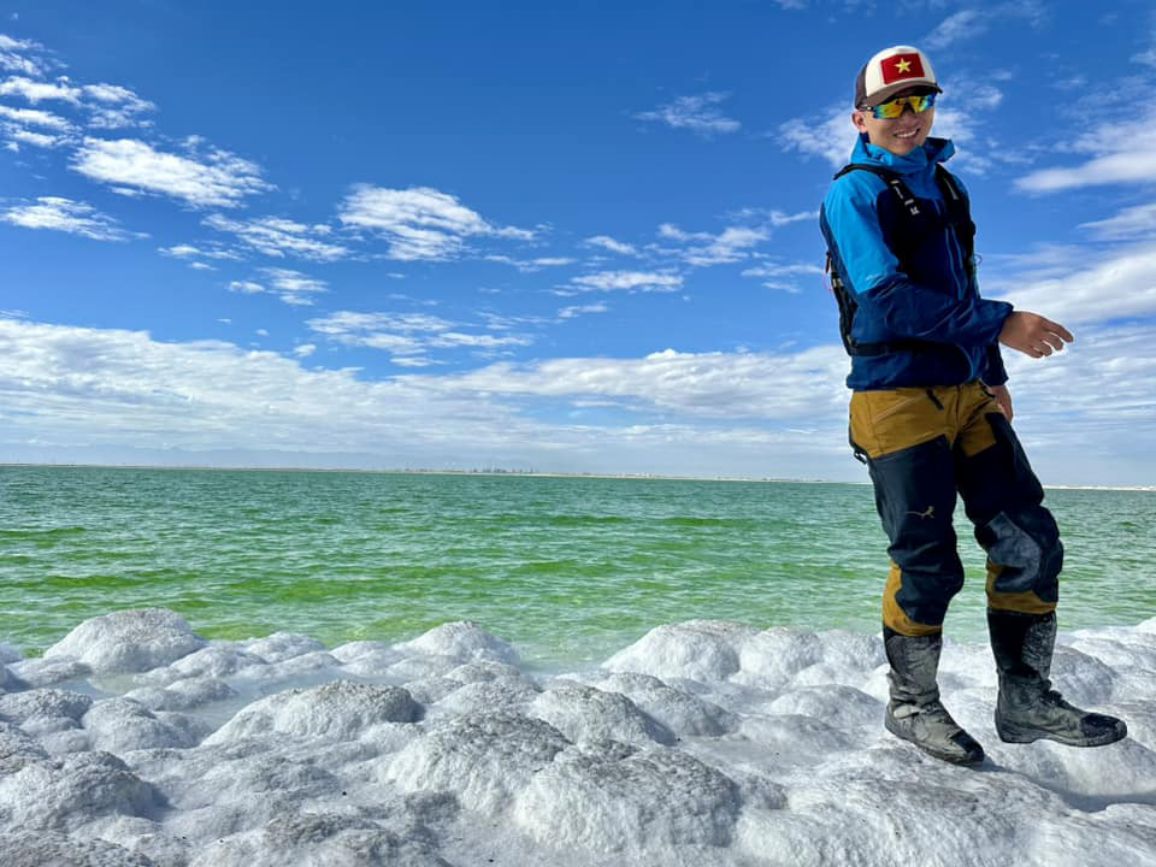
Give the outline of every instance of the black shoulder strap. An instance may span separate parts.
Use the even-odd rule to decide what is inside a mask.
[[[905,209],[911,216],[917,216],[921,213],[916,199],[898,173],[880,166],[870,164],[852,163],[845,166],[835,174],[834,179],[836,180],[849,173],[857,170],[867,171],[880,177],[897,196]],[[958,192],[953,190],[952,194],[958,198]]]

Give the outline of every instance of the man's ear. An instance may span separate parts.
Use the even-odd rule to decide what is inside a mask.
[[[868,129],[864,119],[864,111],[856,110],[851,113],[851,121],[857,130],[862,133],[867,133]]]

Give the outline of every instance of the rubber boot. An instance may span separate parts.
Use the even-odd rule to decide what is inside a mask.
[[[895,736],[908,741],[935,758],[956,764],[973,765],[983,762],[985,755],[982,746],[954,721],[941,702],[937,682],[937,673],[942,644],[941,635],[914,637],[904,636],[884,628],[885,651],[892,670],[888,675],[891,699],[886,709],[885,726]]]
[[[1091,747],[1109,744],[1124,738],[1128,733],[1124,721],[1111,716],[1084,711],[1069,704],[1052,687],[1049,678],[1056,634],[1055,614],[1037,615],[988,610],[988,619],[993,651],[999,674],[999,694],[995,714],[995,727],[1000,738],[1007,743],[1029,743],[1041,739],[1049,739],[1070,746]]]

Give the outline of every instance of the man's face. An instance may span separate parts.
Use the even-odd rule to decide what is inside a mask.
[[[866,133],[871,143],[899,156],[904,156],[923,145],[930,133],[935,118],[935,108],[930,108],[920,113],[915,113],[911,106],[906,106],[900,117],[892,119],[876,119],[870,109],[854,111],[851,116],[853,124],[861,133]]]

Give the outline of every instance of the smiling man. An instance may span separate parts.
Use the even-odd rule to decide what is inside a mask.
[[[1000,685],[994,721],[1003,741],[1024,743],[1044,738],[1075,746],[1107,745],[1127,735],[1122,720],[1073,708],[1052,689],[1049,675],[1056,631],[1055,613],[1063,550],[1055,520],[1042,504],[1043,491],[1010,424],[1012,409],[999,343],[1038,359],[1053,354],[1074,338],[1062,325],[1004,302],[983,299],[978,292],[968,196],[961,183],[941,165],[955,153],[951,141],[930,137],[940,88],[928,56],[906,44],[877,52],[858,73],[852,122],[860,133],[849,164],[837,174],[820,212],[844,344],[851,358],[850,436],[856,456],[868,465],[892,561],[883,601],[883,629],[891,694],[885,717],[886,729],[939,759],[962,764],[983,762],[983,747],[954,721],[941,702],[936,680],[947,604],[964,582],[952,520],[958,492],[988,558],[988,621]]]

